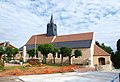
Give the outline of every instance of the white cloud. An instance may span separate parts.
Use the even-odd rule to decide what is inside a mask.
[[[120,36],[119,34],[120,32],[120,26],[120,1],[118,0],[73,0],[47,0],[1,0],[0,3],[0,35],[3,35],[0,37],[0,41],[11,41],[15,46],[19,47],[25,44],[27,40],[31,37],[31,35],[37,34],[41,34],[46,33],[46,26],[49,21],[50,17],[50,15],[53,11],[54,15],[54,20],[58,27],[58,33],[59,35],[64,34],[78,33],[83,32],[94,31],[96,34],[96,38],[98,41],[106,43],[106,44],[112,46],[115,50],[115,43]]]

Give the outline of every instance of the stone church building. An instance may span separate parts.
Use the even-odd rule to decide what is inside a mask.
[[[105,51],[99,47],[95,44],[95,36],[94,32],[81,33],[77,34],[61,35],[62,36],[57,35],[57,26],[55,23],[54,25],[53,16],[52,14],[51,17],[50,21],[47,25],[47,33],[45,34],[35,35],[31,36],[31,37],[24,46],[22,46],[19,50],[23,51],[24,57],[23,55],[24,59],[25,59],[29,58],[27,54],[26,56],[26,51],[30,49],[37,48],[38,45],[41,44],[48,43],[52,43],[55,47],[59,48],[63,46],[69,47],[72,48],[73,53],[74,51],[74,50],[78,49],[82,51],[82,56],[80,57],[72,57],[72,63],[75,64],[84,64],[82,65],[90,64],[88,65],[93,66],[97,64],[98,65],[105,65],[110,64],[111,60],[110,62],[110,54]],[[49,54],[47,58],[47,62],[53,62],[53,59],[52,54]],[[61,59],[60,55],[57,54],[56,59],[56,63],[60,63]],[[42,59],[42,54],[39,52],[38,56],[35,56]],[[64,62],[67,63],[68,61],[68,57],[64,57]]]

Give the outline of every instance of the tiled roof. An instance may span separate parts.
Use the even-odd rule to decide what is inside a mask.
[[[53,45],[58,48],[62,47],[63,46],[75,49],[78,48],[90,48],[92,41],[93,40],[77,40],[79,41],[74,41],[60,42],[54,42]]]
[[[8,47],[12,48],[16,48],[16,47],[10,44],[9,45]],[[0,46],[3,47],[4,46],[4,42],[2,42],[1,44],[0,42]]]
[[[99,47],[95,44],[94,47],[94,56],[110,56],[110,54],[105,51],[101,48]]]
[[[57,37],[52,36],[48,36],[45,34],[35,35],[31,37],[25,45],[27,46],[27,49],[31,49],[34,48],[35,41],[36,39],[36,43],[37,45],[40,44],[47,43],[51,43],[57,47],[64,46],[70,47],[73,48],[88,48],[92,45],[91,44],[93,37],[93,32],[88,32],[86,33],[72,34],[68,35],[56,36]],[[22,48],[19,48],[21,51],[23,47],[20,47]]]
[[[70,41],[83,40],[92,40],[93,38],[93,32],[89,32],[85,33],[73,34],[67,35],[57,36],[55,40],[53,41],[56,42],[63,42]]]
[[[43,34],[39,35],[35,35],[30,38],[26,44],[35,44],[35,37],[36,39],[36,44],[37,44],[50,43],[51,43],[51,42],[54,37],[55,36],[49,36],[49,38],[46,34]]]
[[[92,40],[93,38],[93,32],[89,32],[87,33],[73,34],[68,35],[56,36],[56,37],[53,42],[62,42],[71,41],[84,40]],[[49,36],[49,38],[46,34],[43,34],[39,35],[35,35],[30,38],[26,44],[35,44],[35,37],[37,41],[36,40],[36,44],[50,43],[51,43],[54,37],[55,36]]]

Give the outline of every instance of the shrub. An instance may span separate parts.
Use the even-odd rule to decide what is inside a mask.
[[[2,60],[0,60],[0,68],[3,68],[4,66],[4,61]]]
[[[39,65],[40,63],[41,62],[37,59],[29,59],[28,62],[29,64],[34,65]]]

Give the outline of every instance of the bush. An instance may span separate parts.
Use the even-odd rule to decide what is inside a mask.
[[[29,59],[28,62],[29,64],[34,65],[39,65],[40,63],[41,62],[37,59]]]
[[[4,66],[4,61],[2,60],[0,60],[0,68],[3,68]]]

